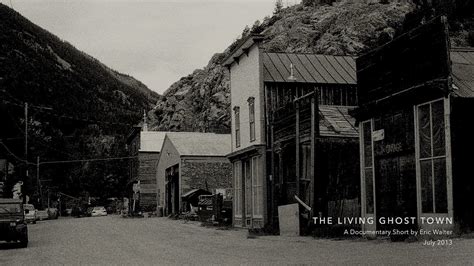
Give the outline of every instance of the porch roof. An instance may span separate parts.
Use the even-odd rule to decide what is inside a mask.
[[[353,57],[345,56],[336,56],[315,54],[277,53],[263,52],[263,74],[265,82],[295,82],[308,83],[331,84],[346,84],[357,85],[356,70],[356,65]],[[294,75],[296,81],[288,79],[290,75],[290,65],[293,64]]]
[[[453,90],[454,94],[460,97],[474,97],[474,48],[461,48],[451,48],[451,53],[450,51],[452,66],[452,76],[455,89]]]
[[[349,110],[353,109],[356,107],[340,106],[334,106],[320,105],[319,108],[320,120],[319,127],[320,135],[328,137],[358,137],[358,130],[355,126],[356,122],[355,118],[349,115]]]

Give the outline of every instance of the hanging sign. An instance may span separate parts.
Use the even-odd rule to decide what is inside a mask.
[[[373,141],[379,141],[383,140],[385,136],[384,135],[384,129],[380,129],[380,130],[373,131],[372,136]]]

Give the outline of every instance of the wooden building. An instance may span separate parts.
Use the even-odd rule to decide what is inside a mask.
[[[230,163],[226,157],[230,150],[230,134],[224,134],[205,133],[191,132],[174,132],[172,133],[167,133],[163,142],[162,153],[156,168],[156,178],[158,186],[158,192],[157,201],[159,206],[163,206],[165,215],[178,214],[182,212],[189,211],[189,207],[184,202],[182,197],[192,190],[201,189],[214,193],[218,190],[231,190],[231,179],[232,171]]]
[[[133,211],[133,202],[135,199],[135,211],[156,211],[157,203],[156,166],[160,156],[161,149],[166,132],[152,131],[147,130],[146,119],[142,126],[137,126],[132,129],[127,138],[127,144],[129,155],[137,157],[129,160],[129,180],[127,188],[127,193],[130,199],[131,209]],[[134,193],[132,189],[134,184],[139,184],[139,193]]]
[[[259,47],[262,37],[255,34],[242,43],[225,62],[230,71],[231,81],[232,131],[232,153],[228,155],[234,166],[234,226],[257,228],[269,227],[278,228],[278,206],[296,203],[296,196],[312,209],[308,217],[315,215],[332,216],[336,217],[344,215],[359,216],[359,161],[353,154],[358,154],[358,132],[354,125],[356,121],[347,113],[357,105],[357,84],[354,58],[348,57],[307,54],[269,53]]]
[[[361,201],[363,217],[373,217],[377,223],[365,226],[365,230],[393,228],[398,226],[379,223],[379,217],[416,217],[416,222],[403,227],[430,229],[434,228],[445,228],[474,229],[474,180],[471,172],[474,159],[471,153],[474,147],[474,133],[471,116],[474,110],[474,49],[449,47],[448,27],[444,17],[439,17],[364,55],[357,59],[357,73],[359,85],[359,107],[355,113],[360,125]],[[439,222],[429,223],[429,218],[437,218]],[[448,221],[454,217],[454,225]]]

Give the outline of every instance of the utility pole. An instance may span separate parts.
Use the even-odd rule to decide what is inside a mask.
[[[39,175],[40,169],[40,158],[41,157],[37,156],[37,165],[36,174],[37,182],[40,198],[41,199],[40,202],[41,207],[43,207],[43,198],[42,187],[40,177],[40,173]]]
[[[25,124],[25,150],[24,152],[26,164],[26,178],[28,178],[28,141],[28,104],[26,101],[24,105]]]

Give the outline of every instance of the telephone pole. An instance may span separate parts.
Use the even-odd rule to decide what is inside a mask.
[[[40,178],[40,173],[39,175],[40,169],[40,158],[41,157],[37,156],[37,162],[36,166],[37,166],[36,172],[37,184],[39,192],[40,198],[40,204],[42,208],[43,206],[43,199],[42,186]]]
[[[24,150],[25,160],[27,163],[28,159],[28,104],[26,101],[24,105],[25,124],[25,152]],[[28,178],[28,165],[26,162],[26,178]]]

